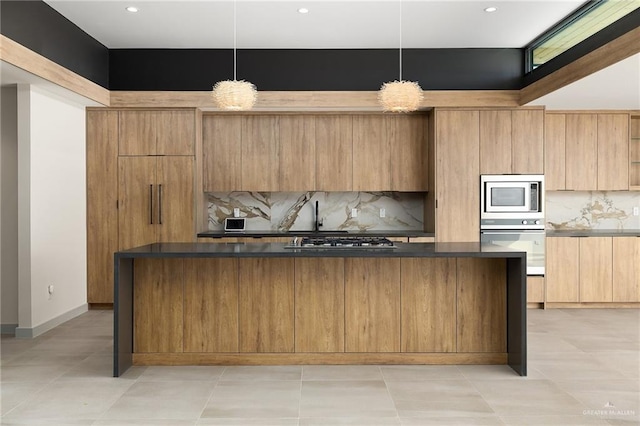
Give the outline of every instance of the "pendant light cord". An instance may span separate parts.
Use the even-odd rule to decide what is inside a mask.
[[[399,81],[402,81],[402,0],[399,0],[399,17],[400,15],[399,22],[399,74]]]
[[[233,54],[234,65],[233,80],[236,81],[237,79],[236,77],[237,59],[236,45],[237,41],[237,9],[236,11],[237,6],[237,2],[238,1],[234,0],[234,28],[233,45],[234,43]]]

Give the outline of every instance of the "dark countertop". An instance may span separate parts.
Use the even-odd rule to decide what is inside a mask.
[[[436,233],[429,233],[422,231],[354,231],[313,231],[303,230],[283,232],[271,231],[256,231],[234,232],[225,232],[221,230],[219,231],[205,231],[197,234],[197,238],[229,238],[227,237],[238,238],[286,237],[305,236],[352,236],[375,237],[434,237]]]
[[[548,237],[619,237],[623,236],[630,237],[640,237],[640,230],[613,230],[598,229],[596,230],[547,230],[546,235]]]
[[[470,257],[493,258],[521,258],[524,263],[526,252],[510,250],[500,246],[475,242],[459,243],[397,243],[397,248],[383,249],[365,249],[349,248],[333,249],[329,248],[321,249],[286,249],[284,243],[157,243],[134,248],[116,253],[116,259],[123,258],[192,258],[225,257],[251,258],[258,257],[387,257]]]

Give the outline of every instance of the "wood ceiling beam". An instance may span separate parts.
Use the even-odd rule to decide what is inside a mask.
[[[617,38],[571,63],[527,86],[520,90],[520,94],[519,105],[524,105],[605,68],[640,52],[640,26]]]
[[[0,34],[0,60],[4,61],[35,75],[108,107],[111,99],[109,90],[79,75],[27,48],[5,36]]]

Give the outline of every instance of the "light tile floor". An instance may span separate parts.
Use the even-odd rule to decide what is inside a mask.
[[[528,310],[529,376],[523,379],[506,366],[291,366],[255,367],[133,367],[122,378],[112,378],[112,313],[108,311],[90,311],[33,340],[23,340],[2,336],[0,361],[1,425],[118,425],[364,425],[613,425],[640,424],[640,311],[635,309],[621,310]]]

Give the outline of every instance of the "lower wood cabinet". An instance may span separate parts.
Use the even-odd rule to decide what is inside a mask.
[[[545,278],[542,276],[527,276],[527,303],[544,303],[545,299]]]
[[[504,259],[442,258],[190,258],[186,259],[148,259],[134,260],[134,353],[148,353],[223,354],[273,353],[341,354],[410,353],[487,353],[504,354],[506,350],[506,267]]]
[[[546,301],[552,303],[631,303],[640,302],[640,242],[640,238],[636,237],[551,237],[546,239]]]

